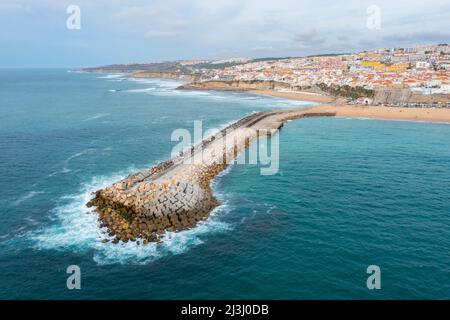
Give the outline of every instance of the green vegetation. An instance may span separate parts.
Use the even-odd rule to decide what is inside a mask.
[[[253,59],[250,61],[248,62],[256,62],[273,61],[277,61],[281,60],[290,59],[294,57],[267,57],[265,58],[257,58]]]
[[[333,57],[345,55],[350,55],[350,53],[331,53],[327,54],[322,54],[310,55],[306,56],[309,58],[314,57]]]
[[[353,87],[346,85],[342,86],[334,85],[329,86],[325,83],[321,83],[317,85],[321,90],[334,96],[338,96],[343,97],[350,98],[354,100],[364,97],[373,98],[375,94],[374,90],[364,88],[359,86]]]
[[[193,65],[193,67],[200,69],[223,69],[228,67],[232,67],[237,65],[241,65],[245,63],[243,62],[226,62],[224,63],[216,63],[218,64],[210,63],[202,63]]]

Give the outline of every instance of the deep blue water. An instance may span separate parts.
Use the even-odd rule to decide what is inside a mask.
[[[5,70],[0,70],[0,269],[0,298],[75,299],[131,298],[146,299],[214,298],[309,299],[450,298],[450,138],[450,125],[356,119],[308,119],[290,122],[280,132],[280,170],[277,175],[262,176],[258,165],[234,165],[214,181],[213,188],[223,203],[207,222],[189,231],[168,235],[161,245],[138,246],[132,243],[118,245],[102,244],[95,216],[84,206],[92,192],[138,170],[168,158],[175,143],[169,138],[175,128],[193,129],[193,120],[203,120],[204,128],[218,128],[251,112],[267,109],[290,107],[304,103],[233,93],[175,91],[178,82],[154,79],[135,81],[118,76],[70,73],[65,70]],[[366,268],[373,264],[380,266],[382,275],[382,290],[369,291],[366,286]],[[79,265],[82,273],[82,289],[70,291],[66,287],[66,267],[74,264]]]

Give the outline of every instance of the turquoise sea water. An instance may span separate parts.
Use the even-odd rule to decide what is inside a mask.
[[[175,143],[170,141],[171,132],[177,128],[193,129],[193,120],[203,120],[204,128],[219,128],[254,111],[309,104],[235,93],[175,91],[178,82],[156,79],[133,81],[118,75],[81,74],[58,70],[0,70],[0,298],[74,299],[133,298],[141,299],[238,298],[269,299],[337,299],[450,298],[450,138],[450,125],[361,119],[306,119],[288,123],[280,133],[280,173],[272,176],[261,176],[258,165],[234,165],[214,181],[213,187],[222,204],[206,222],[191,230],[166,236],[162,244],[142,246],[130,243],[120,245],[102,244],[95,217],[84,206],[92,192],[138,170],[168,158]],[[380,266],[382,275],[382,290],[369,291],[366,286],[366,268],[373,264]],[[66,287],[66,267],[73,264],[81,266],[82,289],[70,291]]]

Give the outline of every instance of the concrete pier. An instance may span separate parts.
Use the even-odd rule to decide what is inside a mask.
[[[256,113],[245,117],[203,141],[187,151],[150,169],[139,172],[96,192],[94,199],[89,202],[87,206],[95,206],[102,227],[107,227],[109,235],[114,238],[113,242],[138,240],[144,243],[158,241],[160,236],[166,231],[178,231],[195,226],[198,222],[207,218],[209,214],[218,204],[210,189],[210,182],[219,173],[260,135],[265,135],[279,129],[285,121],[306,117],[335,116],[335,112],[318,112],[313,109],[301,109],[276,110]]]

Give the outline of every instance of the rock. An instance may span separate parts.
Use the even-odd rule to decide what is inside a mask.
[[[238,144],[207,151],[215,151],[210,153],[213,158],[210,164],[188,164],[180,170],[171,175],[164,176],[166,170],[179,163],[184,159],[178,157],[161,163],[149,169],[130,176],[114,184],[110,187],[97,191],[94,198],[86,206],[95,206],[100,222],[100,226],[108,228],[108,235],[117,237],[113,241],[134,241],[141,237],[143,244],[158,241],[165,230],[176,231],[195,226],[197,222],[207,219],[212,209],[216,207],[218,203],[211,194],[210,181],[228,165],[223,159],[228,160],[233,159],[236,153],[246,148],[255,137],[255,133],[244,130],[245,134],[239,140]],[[260,118],[270,116],[270,113],[257,113],[246,117],[225,129],[231,129],[246,128],[247,123],[257,123]],[[214,145],[215,135],[194,147],[189,151],[196,151],[201,147],[207,148],[210,144]],[[191,156],[188,150],[180,156],[185,157]]]

